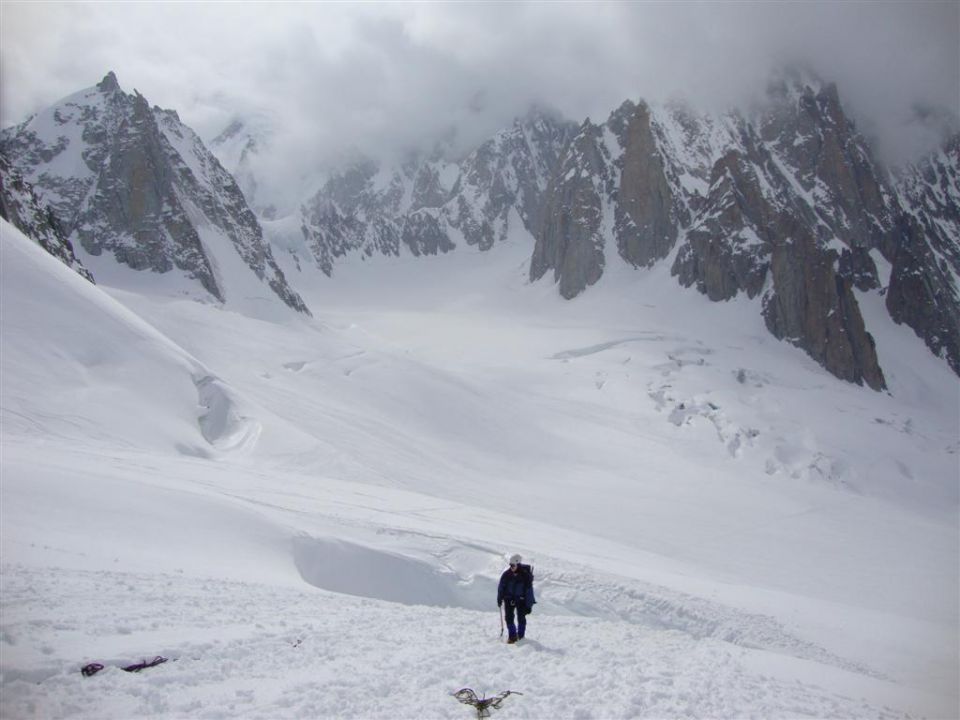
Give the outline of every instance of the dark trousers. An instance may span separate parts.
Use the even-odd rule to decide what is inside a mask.
[[[510,639],[523,639],[525,634],[526,618],[525,606],[521,600],[520,604],[515,606],[512,601],[505,601],[505,618]],[[515,610],[517,622],[515,623]]]

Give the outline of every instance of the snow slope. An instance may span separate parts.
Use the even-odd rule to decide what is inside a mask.
[[[498,717],[954,717],[958,711],[958,382],[946,366],[884,318],[881,298],[860,297],[867,313],[876,304],[877,344],[891,393],[877,393],[837,381],[799,351],[770,337],[745,300],[718,305],[676,289],[664,271],[624,272],[577,301],[560,301],[550,283],[526,283],[530,238],[515,237],[493,253],[466,252],[428,259],[378,258],[345,264],[331,281],[283,256],[283,272],[314,311],[314,320],[283,313],[250,316],[158,292],[88,285],[5,223],[1,229],[2,395],[0,714],[4,717],[471,717],[449,694],[467,685],[486,695],[513,689]],[[517,550],[535,564],[539,602],[523,644],[500,644],[494,598],[504,556]],[[176,660],[133,676],[115,667],[158,654]],[[85,679],[79,667],[96,659],[110,667]]]

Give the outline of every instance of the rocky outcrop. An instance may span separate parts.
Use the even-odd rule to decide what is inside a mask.
[[[869,148],[841,107],[837,87],[796,73],[789,73],[770,88],[770,102],[756,123],[760,137],[797,185],[798,194],[816,215],[818,237],[825,241],[835,237],[849,248],[882,247],[888,255],[892,249],[896,210],[885,177],[873,159]]]
[[[32,186],[23,179],[19,172],[13,170],[4,156],[0,153],[0,216],[36,242],[48,252],[90,282],[94,282],[93,276],[76,257],[72,245],[63,234],[60,223],[50,208],[42,204]]]
[[[837,255],[833,250],[823,251],[806,226],[788,214],[778,220],[778,241],[773,244],[770,259],[770,287],[763,300],[763,314],[767,327],[775,337],[788,341],[802,349],[825,368],[842,379],[879,390],[885,388],[885,381],[877,356],[873,338],[867,331],[849,280],[835,272]]]
[[[212,295],[222,302],[226,298],[219,285],[196,228],[186,212],[175,185],[174,168],[167,158],[168,152],[152,111],[144,98],[138,94],[128,97],[118,89],[113,89],[123,104],[124,121],[121,127],[109,140],[109,152],[100,165],[99,172],[73,221],[73,234],[87,252],[96,256],[108,251],[120,262],[134,269],[164,273],[176,268],[197,281]]]
[[[396,222],[396,213],[391,210],[403,195],[403,189],[396,179],[379,193],[373,189],[378,173],[377,165],[367,161],[355,164],[330,179],[319,193],[301,209],[301,228],[308,248],[313,255],[313,262],[328,276],[332,274],[336,260],[356,251],[368,256],[376,254],[396,256],[400,249],[402,226]]]
[[[686,241],[677,254],[672,270],[684,287],[694,286],[713,301],[728,300],[744,291],[750,298],[758,295],[765,283],[775,233],[771,232],[772,208],[763,195],[754,165],[746,160],[740,151],[730,150],[714,166],[708,193],[697,222],[686,234]]]
[[[409,214],[405,217],[401,237],[404,244],[416,256],[423,254],[434,255],[451,251],[456,247],[450,238],[440,213],[426,209],[420,209]]]
[[[204,234],[223,239],[251,271],[288,306],[300,312],[309,313],[301,298],[290,288],[275,261],[255,215],[250,210],[234,180],[174,112],[150,107],[143,95],[123,93],[111,72],[96,86],[69,97],[21,125],[3,131],[2,148],[14,168],[32,183],[63,224],[65,235],[93,256],[108,254],[134,270],[164,273],[177,269],[221,302],[229,299],[228,279],[219,277]]]
[[[654,110],[644,103],[624,103],[604,125],[578,135],[548,192],[547,212],[531,261],[532,280],[552,268],[562,296],[571,297],[598,280],[604,269],[606,237],[615,240],[619,256],[634,266],[649,266],[675,252],[672,269],[682,286],[695,287],[714,301],[729,300],[744,292],[750,299],[763,295],[763,315],[771,333],[800,347],[836,376],[881,390],[885,385],[872,338],[866,330],[854,290],[877,289],[880,285],[871,251],[888,252],[898,244],[894,198],[863,141],[843,114],[835,86],[812,87],[796,74],[773,86],[767,104],[753,116],[734,113],[714,118],[677,105]],[[613,228],[603,226],[606,217],[613,217]]]
[[[836,270],[844,266],[836,249],[824,248],[815,234],[817,223],[811,223],[812,214],[789,189],[789,183],[764,147],[750,137],[750,127],[740,125],[742,150],[730,150],[715,163],[710,188],[696,225],[690,229],[672,268],[682,285],[695,286],[714,301],[727,300],[742,292],[753,298],[766,289],[763,298],[763,317],[772,335],[798,346],[837,377],[880,390],[886,386],[872,337],[866,331],[850,278]],[[852,254],[845,250],[848,264],[852,265]]]
[[[635,266],[649,266],[667,256],[674,247],[683,215],[667,177],[666,162],[654,134],[649,106],[642,102],[635,106],[631,103],[625,104],[611,119],[609,124],[624,151],[618,163],[620,178],[614,210],[615,218],[614,232],[620,256]]]
[[[516,215],[535,238],[528,272],[532,281],[551,276],[563,298],[572,298],[599,281],[611,262],[622,260],[637,268],[668,260],[681,286],[695,288],[716,302],[740,296],[756,298],[768,328],[776,336],[799,347],[836,376],[877,389],[886,387],[875,346],[859,309],[858,293],[883,292],[892,319],[908,325],[960,375],[960,292],[960,136],[930,160],[891,179],[844,112],[837,87],[801,71],[790,70],[771,83],[764,100],[748,112],[702,113],[678,103],[655,107],[627,101],[600,126],[587,120],[576,130],[549,117],[532,115],[480,147],[461,163],[419,162],[390,175],[371,163],[343,175],[317,195],[303,225],[319,264],[329,274],[336,258],[351,252],[428,254],[447,251],[464,242],[488,250],[505,238]]]
[[[897,178],[897,187],[904,210],[898,225],[899,235],[891,258],[892,268],[886,295],[886,306],[892,318],[911,327],[935,354],[946,359],[955,372],[960,375],[960,252],[960,135],[956,135],[944,145],[942,150],[913,167],[907,169]]]
[[[466,242],[488,250],[494,242],[506,239],[509,229],[509,213],[514,208],[528,232],[535,233],[545,220],[544,209],[549,200],[545,194],[561,163],[561,158],[575,127],[550,113],[535,109],[508,130],[500,133],[473,152],[460,165],[460,173],[455,189],[456,213],[450,215],[451,226],[462,231]]]
[[[604,223],[604,208],[610,203],[609,194],[612,190],[610,150],[604,144],[603,129],[587,120],[570,143],[560,163],[557,173],[547,189],[543,220],[537,234],[530,266],[530,279],[537,280],[551,269],[563,298],[572,298],[597,281],[602,275],[606,261],[604,251],[607,234],[613,230]]]
[[[404,249],[417,256],[449,252],[463,243],[486,251],[508,238],[511,230],[518,224],[533,234],[543,220],[546,187],[552,176],[572,127],[546,111],[534,111],[488,141],[459,162],[449,161],[440,150],[428,156],[413,156],[393,169],[363,158],[330,178],[316,195],[300,209],[303,236],[317,266],[329,276],[337,259],[350,254],[397,255]]]

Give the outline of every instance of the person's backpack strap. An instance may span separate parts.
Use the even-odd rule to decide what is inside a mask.
[[[533,585],[534,575],[532,565],[528,565],[526,568],[528,580],[527,581],[527,591],[526,595],[527,605],[527,613],[532,612],[532,608],[536,601]]]

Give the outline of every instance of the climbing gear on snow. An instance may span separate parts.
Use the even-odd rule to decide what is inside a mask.
[[[166,657],[156,656],[153,660],[149,661],[145,660],[139,663],[121,667],[125,672],[138,672],[144,669],[157,666],[168,661]],[[94,675],[104,669],[104,665],[100,663],[89,663],[81,668],[81,672],[84,677],[89,677]]]
[[[470,705],[476,708],[477,716],[478,720],[490,717],[490,709],[498,709],[507,696],[512,694],[521,695],[524,693],[507,690],[491,698],[478,698],[474,690],[470,688],[463,688],[451,695],[461,703]]]
[[[141,670],[159,665],[163,663],[167,662],[167,658],[161,656],[157,656],[151,661],[144,661],[140,663],[124,667],[122,669],[127,672],[138,672]]]

